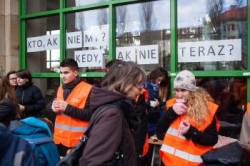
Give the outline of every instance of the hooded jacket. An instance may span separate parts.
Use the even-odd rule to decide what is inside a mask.
[[[7,127],[0,123],[0,140],[2,141],[0,145],[0,165],[5,166],[14,166],[12,165],[19,166],[37,166],[38,164],[35,159],[34,154],[34,153],[30,144],[24,140],[14,135],[9,131]]]
[[[90,166],[105,165],[105,163],[111,160],[115,153],[120,149],[120,151],[123,155],[123,166],[135,166],[137,161],[136,162],[135,146],[133,136],[133,131],[135,130],[136,126],[137,119],[130,101],[123,95],[95,87],[92,90],[88,100],[88,108],[94,112],[98,107],[103,106],[102,109],[105,109],[96,118],[93,126],[89,133],[89,138],[79,161],[79,165],[84,166]]]
[[[19,121],[20,122],[16,121],[15,122],[14,126],[12,123],[11,129],[12,133],[28,141],[32,146],[35,152],[36,158],[38,161],[40,166],[54,166],[59,160],[59,154],[57,150],[57,148],[52,139],[52,134],[46,123],[38,119],[33,117],[28,117],[30,118],[26,118]]]

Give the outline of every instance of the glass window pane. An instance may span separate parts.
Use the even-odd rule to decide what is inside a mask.
[[[226,1],[204,0],[196,0],[190,1],[182,0],[178,0],[178,52],[178,68],[181,69],[187,68],[191,70],[244,70],[247,66],[247,1],[245,0],[238,1],[234,0]]]
[[[94,10],[74,13],[66,15],[66,46],[67,44],[66,56],[69,58],[73,58],[77,61],[81,71],[102,71],[108,58],[108,36],[109,38],[108,29],[108,9],[97,9],[99,10]]]
[[[133,61],[143,66],[146,71],[150,71],[155,68],[160,66],[165,67],[169,66],[170,44],[170,0],[162,1],[156,1],[137,4],[133,4],[116,7],[116,58],[127,61]],[[130,12],[135,11],[137,12]]]
[[[28,20],[26,23],[27,30],[26,34],[27,42],[26,52],[27,60],[27,65],[28,69],[32,72],[52,72],[56,70],[57,67],[58,69],[60,59],[60,52],[59,29],[59,17],[57,16],[50,16],[52,17],[47,17],[43,18]],[[53,61],[53,66],[52,64]]]
[[[59,0],[26,0],[26,12],[29,13],[44,11],[54,10],[59,8]]]
[[[215,101],[219,106],[218,113],[217,111],[217,116],[221,123],[221,125],[220,134],[231,137],[236,138],[238,138],[240,132],[243,115],[246,110],[247,96],[247,86],[246,81],[248,81],[244,78],[199,78],[197,84],[198,82],[198,86],[204,87],[208,91]]]
[[[67,7],[78,6],[86,5],[93,4],[101,2],[109,1],[107,0],[66,0],[66,5]]]

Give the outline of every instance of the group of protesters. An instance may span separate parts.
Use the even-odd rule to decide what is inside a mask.
[[[55,116],[55,121],[50,120],[44,116],[42,110],[46,109],[46,103],[41,91],[32,81],[32,76],[28,70],[12,71],[0,79],[0,137],[5,143],[0,145],[0,165],[13,165],[17,166],[30,165],[56,165],[74,148],[85,135],[88,139],[78,160],[78,165],[86,166],[109,165],[138,166],[146,166],[151,164],[153,150],[152,145],[147,142],[151,138],[162,140],[162,144],[159,151],[159,155],[163,164],[167,166],[196,166],[204,164],[201,156],[214,149],[220,140],[219,130],[220,124],[217,115],[219,107],[205,89],[197,86],[194,74],[187,70],[180,71],[175,77],[173,86],[174,92],[174,98],[169,99],[169,84],[167,71],[162,66],[155,69],[147,76],[144,70],[138,65],[132,62],[126,62],[118,60],[113,61],[107,65],[107,72],[99,87],[90,84],[82,80],[79,76],[79,69],[76,60],[68,58],[60,62],[60,76],[62,83],[58,88],[55,96],[49,105]],[[250,106],[245,113],[239,145],[243,150],[243,157],[250,152]],[[250,162],[244,159],[245,164]],[[220,146],[225,146],[231,142]]]

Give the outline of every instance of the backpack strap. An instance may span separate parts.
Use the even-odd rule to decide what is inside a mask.
[[[85,133],[85,137],[88,137],[88,133],[89,133],[94,124],[94,122],[99,115],[106,110],[107,107],[117,107],[117,108],[119,107],[115,104],[106,104],[101,106],[100,106],[96,109],[91,117],[90,122],[89,120],[89,125]]]

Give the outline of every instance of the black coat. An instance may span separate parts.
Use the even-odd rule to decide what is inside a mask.
[[[45,100],[39,88],[32,84],[26,84],[28,85],[21,86],[16,88],[16,94],[19,105],[20,104],[25,106],[25,112],[24,110],[25,115],[24,115],[25,117],[34,116],[39,116],[42,110],[43,109],[44,109],[46,105]]]

